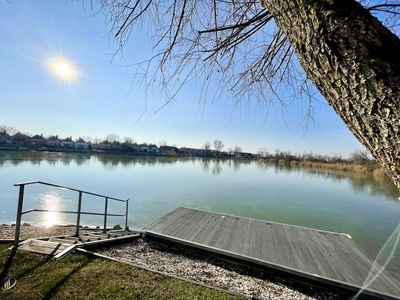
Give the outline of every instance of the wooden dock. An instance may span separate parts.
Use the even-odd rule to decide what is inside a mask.
[[[20,250],[43,254],[54,256],[57,260],[78,247],[81,248],[102,247],[121,242],[128,242],[138,237],[140,234],[127,230],[112,230],[114,231],[86,233],[82,233],[78,236],[66,236],[48,237],[32,239],[29,239],[21,243],[17,248]]]
[[[246,218],[194,209],[179,207],[144,229],[145,235],[197,249],[218,256],[254,266],[274,271],[296,279],[323,285],[335,289],[340,289],[355,294],[360,291],[363,295],[387,299],[400,299],[400,283],[388,273],[373,262],[364,251],[357,246],[350,236],[344,234]]]

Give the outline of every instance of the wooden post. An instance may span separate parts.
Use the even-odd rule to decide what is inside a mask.
[[[81,212],[82,196],[82,191],[79,191],[78,206],[77,216],[76,233],[75,232],[76,237],[79,237],[80,218]]]
[[[105,205],[104,220],[104,224],[103,231],[106,232],[107,219],[108,207],[108,197],[105,197]]]
[[[13,248],[16,249],[17,249],[19,242],[20,230],[22,214],[23,203],[24,193],[24,184],[22,184],[21,186],[20,184],[19,194],[17,211],[17,215],[15,229],[15,233],[14,244]]]

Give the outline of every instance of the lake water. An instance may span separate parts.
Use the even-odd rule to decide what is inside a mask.
[[[375,258],[386,241],[389,241],[377,260],[382,264],[389,257],[392,257],[387,269],[400,280],[400,244],[391,255],[392,247],[400,236],[400,208],[399,193],[394,185],[388,180],[382,179],[378,181],[369,176],[277,165],[254,161],[215,160],[204,158],[126,157],[122,156],[62,154],[57,153],[11,152],[0,152],[0,177],[1,183],[0,206],[0,223],[15,223],[18,194],[18,188],[12,184],[27,181],[40,180],[119,198],[130,198],[129,207],[129,227],[137,229],[146,226],[177,207],[182,206],[296,225],[349,234],[369,255]],[[76,210],[78,197],[76,193],[35,185],[26,186],[24,209],[34,208],[51,209]],[[23,216],[23,221],[38,225],[74,223],[76,217],[72,215],[62,215],[55,213],[31,213]],[[82,211],[104,212],[104,200],[84,195]],[[81,225],[103,225],[101,217],[83,216]],[[124,213],[124,206],[110,204],[110,213]],[[109,226],[125,223],[123,218],[109,218]]]

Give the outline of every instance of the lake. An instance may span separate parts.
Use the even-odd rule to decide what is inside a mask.
[[[400,245],[392,255],[391,250],[400,237],[400,208],[399,193],[395,186],[386,178],[375,179],[371,176],[360,174],[351,174],[329,170],[309,169],[270,164],[259,161],[243,161],[202,158],[132,157],[122,156],[2,151],[0,155],[0,177],[1,183],[0,206],[0,223],[15,223],[18,189],[12,184],[27,181],[40,180],[118,198],[129,198],[129,227],[136,229],[144,227],[179,206],[183,206],[248,217],[349,234],[369,255],[376,258],[383,245],[389,241],[377,259],[382,265],[387,258],[391,258],[387,269],[400,281]],[[76,210],[78,195],[74,193],[37,185],[26,186],[24,208]],[[62,215],[55,213],[32,213],[23,216],[23,222],[39,225],[74,223],[77,217],[71,215]],[[82,211],[104,212],[104,200],[84,195]],[[83,216],[80,224],[94,226],[104,224],[101,217]],[[124,213],[123,205],[110,203],[110,213]],[[109,218],[108,226],[124,223],[124,218]]]

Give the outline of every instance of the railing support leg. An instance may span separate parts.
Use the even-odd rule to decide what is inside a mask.
[[[20,185],[19,194],[17,211],[17,215],[15,229],[15,233],[14,244],[13,248],[16,249],[17,249],[19,242],[20,230],[22,215],[23,202],[24,194],[24,184]]]
[[[106,228],[107,223],[107,219],[108,207],[108,197],[105,197],[105,205],[104,220],[104,224],[103,231],[106,232],[107,226]]]
[[[81,209],[82,199],[82,191],[79,191],[78,206],[77,216],[76,231],[75,236],[77,237],[79,236],[80,224]]]
[[[128,224],[128,211],[129,203],[129,199],[127,199],[126,202],[126,210],[125,215],[126,213],[125,218],[125,230],[128,230],[129,229]]]

